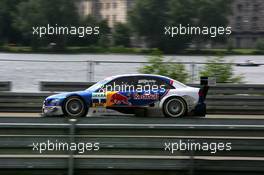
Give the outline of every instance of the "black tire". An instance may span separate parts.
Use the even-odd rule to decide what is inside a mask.
[[[81,97],[77,96],[69,96],[64,102],[63,106],[63,110],[64,114],[68,117],[73,118],[85,117],[87,115],[88,109],[88,108],[84,101]]]
[[[187,112],[187,107],[186,103],[183,98],[177,97],[172,97],[168,99],[163,103],[163,113],[165,117],[169,117],[178,118],[185,116]]]

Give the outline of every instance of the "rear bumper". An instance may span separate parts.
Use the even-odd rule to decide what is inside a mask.
[[[196,116],[205,117],[207,112],[205,111],[207,111],[206,108],[207,108],[206,103],[198,103],[193,111],[193,116]]]

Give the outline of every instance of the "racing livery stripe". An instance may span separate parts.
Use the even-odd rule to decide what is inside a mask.
[[[163,99],[168,93],[169,91],[168,88],[160,98],[160,100]]]

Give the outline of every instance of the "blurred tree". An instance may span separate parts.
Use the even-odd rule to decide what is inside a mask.
[[[130,27],[129,29],[128,25],[120,23],[117,23],[114,28],[113,37],[114,45],[119,46],[129,47],[130,45]]]
[[[24,37],[30,40],[30,43],[33,49],[37,49],[41,44],[41,41],[45,40],[43,38],[42,40],[37,36],[32,34],[33,30],[32,27],[35,27],[44,25],[48,23],[48,22],[45,15],[44,10],[42,7],[41,0],[28,0],[30,1],[25,1],[20,3],[18,6],[18,10],[15,18],[13,24],[13,26],[18,28],[22,33]]]
[[[169,0],[165,1],[155,0],[137,0],[135,5],[133,9],[129,14],[129,20],[131,27],[135,33],[139,35],[146,38],[146,41],[149,47],[159,48],[167,53],[173,52],[174,54],[177,50],[181,50],[185,48],[194,40],[212,40],[211,36],[187,35],[179,35],[174,38],[164,35],[164,27],[169,26],[177,26],[182,23],[183,27],[187,25],[197,27],[201,26],[206,27],[216,27],[221,26],[225,27],[228,21],[227,17],[231,11],[230,6],[230,2],[227,0],[217,0],[213,1],[209,0]],[[219,42],[224,37],[217,37],[214,41]]]
[[[256,47],[258,50],[263,51],[264,51],[264,39],[259,39],[258,41],[257,39]]]
[[[166,23],[168,16],[166,12],[168,12],[168,4],[167,6],[168,1],[152,0],[143,0],[145,1],[138,0],[135,5],[133,9],[129,12],[129,16],[128,17],[130,25],[132,29],[137,35],[145,37],[146,41],[151,48],[157,48],[155,47],[161,48],[164,43],[163,31],[164,25],[165,27],[167,23]]]
[[[160,51],[154,51],[151,55],[148,60],[149,64],[139,69],[139,72],[147,74],[156,74],[160,75],[167,76],[183,83],[186,83],[189,77],[184,65],[182,64],[162,64],[160,63],[164,61],[164,57]]]
[[[227,43],[227,50],[228,52],[232,52],[234,48],[234,44],[233,40],[229,40]]]
[[[99,35],[90,35],[85,37],[71,36],[71,43],[69,44],[73,45],[84,46],[88,46],[97,44],[99,39]],[[80,26],[86,27],[84,26],[89,26],[93,27],[97,26],[101,27],[99,25],[99,23],[95,18],[90,15],[80,20]]]
[[[243,78],[242,76],[235,76],[233,72],[233,69],[232,64],[222,64],[226,61],[221,57],[216,57],[218,58],[209,59],[207,62],[210,64],[206,64],[204,68],[200,73],[201,76],[211,77],[215,77],[217,83],[241,83]]]
[[[33,28],[31,27],[46,26],[49,24],[52,26],[64,26],[62,27],[69,26],[77,26],[79,23],[79,18],[76,7],[73,0],[30,0],[21,2],[17,7],[19,11],[15,15],[16,17],[14,22],[14,26],[18,27],[19,29],[26,37],[31,39],[31,43],[32,47],[36,48],[40,45],[46,45],[49,43],[56,43],[57,50],[62,50],[66,46],[68,37],[70,36],[65,35],[52,35],[46,36],[40,39],[36,36],[32,36]]]
[[[194,24],[195,26],[206,27],[222,27],[226,28],[228,24],[228,15],[230,15],[232,11],[231,9],[231,5],[233,0],[213,0],[215,1],[209,0],[195,0],[194,2],[195,12],[196,20],[195,18]],[[212,37],[209,35],[199,35],[201,36],[196,36],[195,39],[197,42],[212,41],[218,43],[222,43],[226,41],[227,36],[225,35],[217,35],[217,37]]]
[[[100,26],[100,33],[99,38],[98,45],[102,47],[108,47],[112,44],[111,43],[109,36],[111,32],[111,30],[109,26],[108,27],[108,22],[105,20],[101,21],[97,24]]]
[[[15,44],[21,41],[21,37],[20,32],[15,28],[17,27],[12,26],[12,22],[14,18],[14,15],[13,15],[16,11],[16,6],[23,0],[1,0],[0,3],[0,43],[11,43]]]

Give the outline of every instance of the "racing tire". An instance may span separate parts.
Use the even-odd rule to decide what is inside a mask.
[[[63,107],[63,111],[66,116],[72,118],[76,118],[85,117],[87,115],[88,109],[88,108],[84,101],[81,97],[77,96],[69,96],[64,102]]]
[[[186,103],[183,98],[177,97],[173,97],[168,99],[163,103],[163,113],[165,117],[178,118],[185,116],[187,112],[187,107]]]

